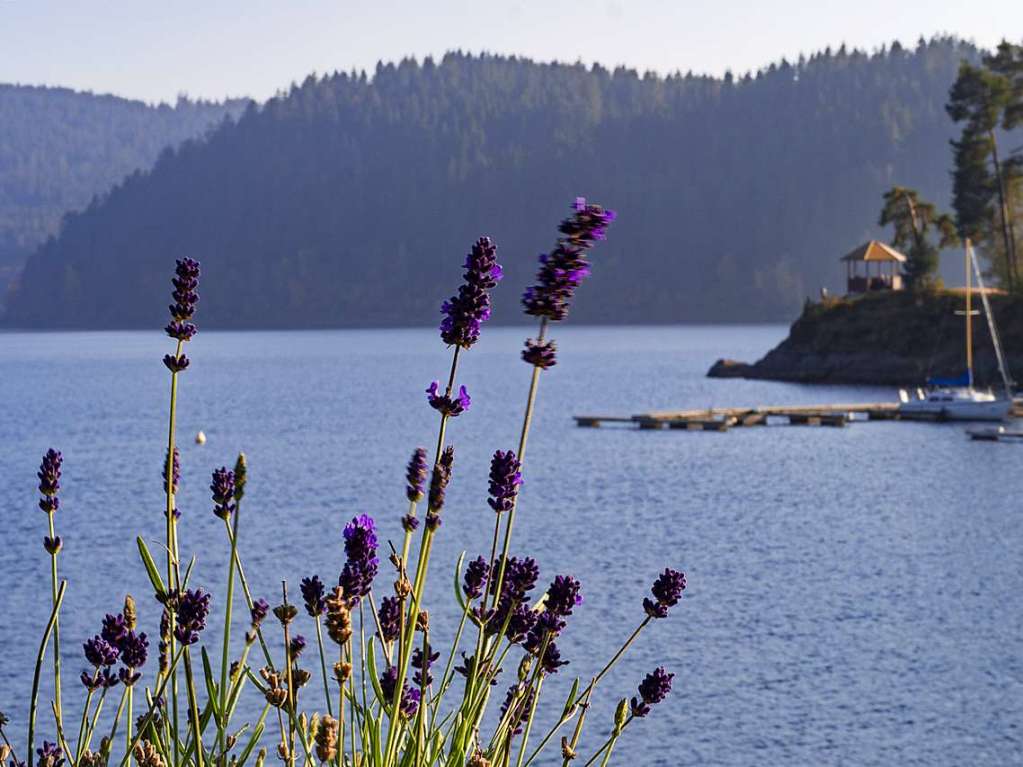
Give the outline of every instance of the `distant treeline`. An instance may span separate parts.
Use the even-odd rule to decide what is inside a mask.
[[[150,167],[166,146],[177,144],[187,138],[198,136],[229,114],[242,111],[244,102],[211,103],[179,98],[175,105],[154,106],[113,96],[76,92],[68,89],[0,84],[0,288],[4,271],[20,265],[47,237],[57,234],[64,212],[85,207],[96,194],[102,193],[136,169]]]
[[[480,233],[494,236],[508,277],[495,294],[496,320],[515,321],[519,293],[532,276],[536,254],[552,242],[554,227],[575,195],[583,194],[620,212],[609,241],[594,260],[594,273],[573,310],[577,321],[603,322],[749,321],[790,318],[822,285],[841,286],[840,255],[880,231],[875,228],[879,191],[900,182],[943,204],[950,198],[950,139],[957,133],[944,108],[961,59],[978,60],[978,50],[953,38],[937,38],[908,49],[897,44],[872,54],[840,48],[740,77],[641,75],[632,70],[539,63],[517,58],[448,54],[443,60],[380,65],[375,72],[314,77],[206,135],[163,153],[151,171],[134,173],[83,212],[67,217],[62,233],[35,253],[9,302],[8,325],[36,327],[158,327],[173,259],[189,255],[204,263],[199,322],[216,327],[302,327],[421,324],[437,320],[439,301],[457,281],[463,254]]]

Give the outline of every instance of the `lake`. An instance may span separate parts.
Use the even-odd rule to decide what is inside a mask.
[[[538,558],[542,585],[559,573],[577,574],[585,596],[560,644],[571,664],[553,679],[541,726],[562,703],[574,674],[588,680],[642,618],[641,599],[666,564],[687,571],[690,587],[668,620],[656,622],[604,683],[587,721],[584,757],[607,735],[616,699],[632,696],[643,675],[662,663],[676,674],[672,696],[626,730],[613,763],[652,765],[1023,765],[1023,479],[1021,446],[969,441],[961,425],[886,422],[856,423],[844,429],[769,427],[714,433],[575,428],[574,413],[623,414],[678,407],[893,400],[893,390],[705,379],[705,370],[720,355],[753,361],[786,335],[781,326],[555,328],[560,363],[542,376],[512,551]],[[188,350],[193,365],[182,376],[180,403],[182,551],[198,553],[194,581],[215,591],[214,615],[228,555],[221,522],[210,513],[209,473],[245,450],[250,470],[239,545],[255,591],[277,604],[281,578],[293,585],[311,572],[333,581],[342,563],[341,528],[356,513],[375,516],[384,539],[400,540],[404,466],[413,447],[434,445],[437,420],[422,391],[447,373],[450,354],[428,330],[221,333],[201,331]],[[47,447],[62,449],[65,468],[57,531],[65,540],[59,566],[70,582],[62,616],[66,709],[79,711],[82,641],[98,632],[103,613],[117,611],[127,590],[138,598],[141,627],[155,636],[159,614],[134,548],[136,533],[157,541],[163,536],[161,479],[169,377],[160,360],[172,343],[155,332],[0,334],[0,512],[3,516],[0,706],[13,720],[8,730],[23,739],[32,664],[48,611],[49,561],[41,546],[46,517],[38,511],[35,472]],[[436,642],[452,635],[458,615],[450,591],[457,555],[488,552],[493,515],[485,503],[490,454],[516,445],[530,372],[517,356],[528,328],[487,328],[460,368],[474,403],[448,430],[456,451],[455,473],[433,555],[427,605]],[[42,710],[40,735],[52,739],[52,719]],[[209,439],[202,447],[191,439],[201,429]]]

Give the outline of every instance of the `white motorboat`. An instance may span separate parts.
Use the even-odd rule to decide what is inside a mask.
[[[928,391],[917,390],[915,399],[908,397],[904,391],[900,392],[899,412],[906,417],[934,418],[940,420],[973,421],[1000,421],[1007,418],[1012,407],[1012,382],[1008,375],[995,323],[971,243],[967,240],[965,246],[966,270],[966,370],[959,376],[953,379],[933,379],[928,382]],[[1004,388],[1004,394],[999,395],[990,390],[979,390],[973,386],[972,316],[978,313],[971,309],[971,271],[976,277],[984,307],[984,312],[995,351]]]

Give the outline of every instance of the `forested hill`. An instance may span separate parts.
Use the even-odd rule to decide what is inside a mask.
[[[94,195],[104,192],[134,170],[151,167],[164,147],[201,134],[230,113],[237,114],[244,108],[243,102],[213,103],[179,99],[175,105],[151,106],[138,101],[59,88],[0,84],[0,290],[6,285],[4,278],[49,236],[57,233],[64,212],[85,207]]]
[[[950,124],[943,107],[961,57],[976,59],[976,49],[952,39],[939,39],[871,54],[839,49],[742,77],[645,76],[626,69],[541,64],[514,58],[449,54],[442,61],[379,66],[373,76],[340,74],[307,81],[207,136],[164,153],[151,171],[134,174],[82,213],[68,217],[60,236],[35,253],[10,304],[7,325],[37,327],[161,327],[173,259],[188,255],[204,262],[199,320],[207,327],[307,327],[433,323],[442,298],[454,291],[465,250],[482,232],[495,237],[507,276],[494,298],[497,321],[516,322],[519,292],[533,276],[535,255],[553,242],[556,223],[578,193],[616,209],[620,217],[594,258],[594,273],[577,299],[572,317],[579,322],[751,321],[789,319],[807,295],[843,279],[838,256],[874,234],[882,191],[897,183],[917,188],[943,206],[949,198]]]

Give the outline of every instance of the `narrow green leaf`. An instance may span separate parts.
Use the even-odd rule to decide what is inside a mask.
[[[569,694],[562,714],[562,718],[567,717],[569,713],[572,709],[577,696],[580,682],[579,678],[575,678],[573,685]]]
[[[158,569],[142,537],[138,536],[136,540],[140,555],[149,578],[158,598],[162,598],[166,593],[166,589],[164,585]]]
[[[390,707],[390,702],[386,700],[380,684],[379,677],[377,671],[374,646],[374,638],[372,637],[367,641],[366,659],[367,671],[370,677],[375,694],[385,711],[389,711]]]
[[[454,576],[453,583],[455,596],[463,612],[467,609],[461,586],[460,577],[462,570],[462,566],[466,553],[464,550],[458,559],[454,572]]]

